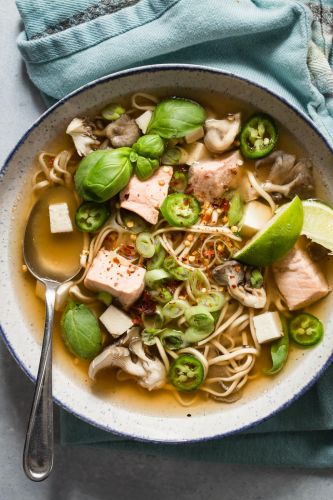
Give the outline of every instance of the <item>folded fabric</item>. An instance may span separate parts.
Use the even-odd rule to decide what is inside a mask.
[[[49,104],[88,82],[118,70],[147,64],[166,63],[188,63],[205,65],[231,72],[254,81],[271,89],[308,114],[333,147],[333,64],[332,41],[333,13],[332,0],[310,1],[280,0],[164,0],[59,0],[51,3],[47,0],[16,0],[26,30],[19,36],[18,45],[27,66],[29,76],[45,96]],[[333,465],[333,394],[331,387],[333,372],[332,366],[312,390],[289,408],[247,433],[208,442],[189,445],[156,445],[131,442],[94,428],[66,413],[62,415],[62,440],[64,444],[106,444],[112,441],[112,448],[127,447],[144,449],[183,456],[232,462],[320,467]]]

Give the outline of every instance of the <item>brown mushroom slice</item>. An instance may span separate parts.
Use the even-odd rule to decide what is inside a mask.
[[[141,362],[135,363],[132,360],[130,352],[128,348],[121,346],[111,345],[99,354],[90,364],[88,374],[91,379],[94,380],[97,373],[101,370],[108,367],[116,367],[120,368],[127,373],[136,377],[144,377],[146,373],[145,369],[143,367]]]
[[[83,118],[74,118],[70,123],[66,129],[66,133],[71,136],[78,154],[81,156],[86,156],[98,146],[101,144],[92,133],[92,128],[87,120]],[[95,148],[92,147],[95,146]]]
[[[237,135],[240,131],[241,125],[241,113],[236,113],[238,114],[228,116],[228,118],[222,120],[210,119],[206,120],[205,125],[205,132],[204,142],[207,149],[214,153],[220,153],[228,150],[232,145]]]
[[[221,265],[214,268],[212,273],[215,281],[222,286],[227,286],[229,295],[245,306],[258,309],[265,307],[267,299],[266,293],[264,288],[253,288],[245,281],[245,271],[242,264],[234,260],[228,261]]]
[[[262,184],[265,191],[273,193],[277,195],[281,195],[286,198],[292,198],[297,195],[304,199],[313,196],[315,191],[313,173],[313,165],[311,159],[303,158],[297,161],[295,156],[286,153],[282,151],[276,151],[267,157],[256,162],[256,169],[266,165],[271,166],[267,181]]]
[[[121,147],[131,147],[137,140],[140,136],[140,130],[136,122],[127,115],[123,114],[116,120],[108,125],[105,129],[105,134],[110,141],[112,146],[116,148]]]

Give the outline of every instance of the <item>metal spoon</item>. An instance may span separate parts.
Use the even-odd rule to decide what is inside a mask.
[[[28,478],[34,481],[41,481],[47,478],[52,469],[54,449],[53,428],[52,374],[52,334],[56,292],[59,286],[77,275],[80,270],[80,265],[72,269],[56,269],[39,257],[43,249],[37,248],[36,233],[38,229],[38,215],[46,202],[41,198],[34,206],[30,214],[25,231],[23,247],[24,260],[30,272],[34,277],[45,285],[45,295],[46,311],[44,332],[42,348],[36,384],[23,453],[23,467]],[[69,232],[67,238],[71,237]]]

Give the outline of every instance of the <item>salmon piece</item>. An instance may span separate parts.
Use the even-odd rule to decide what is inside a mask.
[[[114,252],[102,248],[95,257],[84,281],[84,285],[89,289],[93,291],[104,291],[110,293],[113,297],[117,298],[122,305],[126,308],[130,307],[140,296],[144,288],[144,283],[145,269],[133,264],[128,260]]]
[[[227,154],[215,160],[195,162],[189,169],[189,185],[193,194],[198,200],[213,203],[221,199],[227,190],[236,188],[239,184],[241,179],[241,175],[240,166],[243,162],[239,150]]]
[[[159,213],[159,209],[168,194],[169,185],[173,174],[173,171],[172,167],[160,167],[154,174],[152,177],[145,181],[140,181],[135,175],[131,178],[127,186],[120,192],[120,206],[125,209],[132,211],[136,213],[152,224],[157,224]]]
[[[306,251],[296,245],[285,257],[273,265],[273,271],[276,283],[290,310],[296,310],[311,304],[326,296],[330,291],[330,289],[324,275],[318,265],[312,261],[310,257]]]

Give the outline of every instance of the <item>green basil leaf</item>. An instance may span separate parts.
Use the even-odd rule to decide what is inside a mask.
[[[271,345],[271,349],[272,367],[268,370],[264,370],[265,375],[273,375],[279,372],[284,366],[287,360],[289,352],[289,336],[287,323],[285,317],[280,314],[280,317],[282,324],[284,335],[279,340],[275,342]]]
[[[97,319],[87,306],[70,301],[61,318],[61,323],[62,337],[66,346],[72,354],[80,358],[91,359],[98,355],[102,348],[102,334]]]
[[[181,98],[170,98],[159,103],[154,110],[153,115],[149,123],[147,131],[150,134],[157,134],[161,137],[167,139],[184,137],[188,134],[193,132],[203,125],[206,117],[204,108],[197,103],[193,101]]]
[[[138,178],[142,181],[146,180],[147,179],[152,176],[155,171],[159,166],[159,160],[155,159],[146,158],[142,156],[138,156],[135,168],[135,173]]]
[[[125,147],[112,150],[96,151],[86,156],[80,163],[75,176],[75,183],[77,192],[86,200],[103,203],[121,191],[128,183],[133,170],[132,163],[130,158],[131,148]]]
[[[138,155],[153,159],[158,159],[163,155],[165,146],[164,147],[164,142],[159,135],[155,134],[151,134],[149,135],[145,135],[139,138],[136,143],[132,146],[134,150],[138,153]]]

